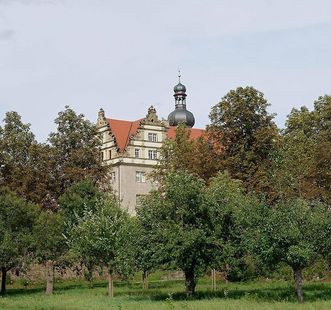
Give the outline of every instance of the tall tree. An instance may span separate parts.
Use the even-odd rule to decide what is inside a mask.
[[[185,278],[186,294],[191,297],[194,293],[199,275],[203,274],[211,264],[213,242],[211,226],[211,222],[208,211],[208,205],[204,203],[204,194],[205,186],[203,181],[186,172],[179,172],[175,173],[170,173],[165,180],[164,186],[160,192],[154,192],[138,211],[138,218],[145,216],[141,221],[146,222],[147,217],[152,218],[150,225],[150,231],[155,237],[157,241],[156,249],[160,264],[167,264],[170,266],[175,266],[184,272]]]
[[[49,141],[55,152],[55,157],[57,165],[55,172],[58,185],[58,192],[54,193],[57,199],[64,193],[65,189],[71,185],[89,177],[95,183],[100,184],[107,176],[107,167],[102,165],[101,152],[101,141],[96,126],[86,120],[82,114],[76,114],[75,111],[66,106],[65,110],[61,112],[55,120],[57,127],[57,131],[49,134]]]
[[[292,268],[295,282],[295,289],[298,301],[303,303],[302,272],[306,267],[311,266],[321,252],[320,246],[324,242],[323,238],[324,236],[322,228],[324,228],[325,218],[329,218],[329,210],[321,205],[310,206],[306,201],[297,199],[278,202],[274,207],[262,206],[254,206],[254,210],[246,213],[249,220],[250,229],[246,231],[245,236],[248,242],[248,246],[257,256],[257,258],[261,260],[271,268],[282,262],[286,263]]]
[[[235,90],[232,90],[223,97],[221,101],[212,108],[210,115],[211,122],[209,129],[213,134],[215,139],[219,141],[223,148],[222,163],[223,169],[227,170],[232,178],[241,180],[248,191],[264,192],[268,193],[272,192],[272,186],[268,180],[268,170],[271,162],[270,156],[277,146],[278,132],[276,125],[273,121],[274,115],[267,112],[268,105],[270,105],[261,92],[252,87],[239,87]]]
[[[276,154],[272,171],[272,179],[280,196],[287,197],[299,197],[310,200],[315,199],[331,204],[331,134],[330,130],[331,124],[331,96],[325,96],[319,98],[315,103],[315,107],[313,111],[309,111],[305,106],[300,109],[293,109],[287,120],[285,129],[283,133],[283,143],[281,148]]]
[[[32,230],[38,214],[38,210],[36,206],[27,202],[12,192],[5,188],[0,188],[0,265],[2,276],[1,292],[3,295],[6,291],[6,275],[9,270],[13,268],[20,268],[31,258],[34,250],[34,240]]]
[[[30,148],[37,143],[36,142],[33,134],[30,130],[30,125],[22,122],[20,115],[16,112],[7,112],[4,121],[4,126],[0,128],[0,186],[5,186],[24,197],[28,196],[28,192],[25,185],[28,170],[30,163]]]
[[[73,228],[70,243],[73,250],[78,256],[88,258],[94,261],[94,264],[108,269],[108,293],[109,297],[113,297],[113,276],[115,272],[126,275],[131,273],[134,269],[134,264],[133,260],[134,256],[133,246],[134,240],[134,227],[128,214],[120,208],[118,200],[114,197],[107,197],[97,204],[97,208],[95,212],[87,211],[83,216],[78,219],[77,225]]]
[[[205,132],[202,136],[197,139],[192,138],[190,129],[188,128],[183,124],[178,125],[175,132],[175,138],[167,139],[163,144],[160,151],[160,160],[152,175],[155,179],[162,183],[165,179],[168,173],[171,172],[179,171],[192,173],[198,176],[207,182],[213,176],[219,171],[219,156],[220,152],[217,141],[213,140],[209,132]]]

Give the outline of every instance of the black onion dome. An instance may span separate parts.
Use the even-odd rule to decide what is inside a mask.
[[[170,126],[176,126],[180,124],[180,123],[184,123],[189,127],[193,127],[195,123],[195,119],[193,114],[189,111],[185,109],[175,109],[174,111],[170,113],[168,117],[168,121]]]
[[[178,84],[174,86],[174,91],[175,93],[180,92],[186,92],[186,87],[182,84],[179,82]]]

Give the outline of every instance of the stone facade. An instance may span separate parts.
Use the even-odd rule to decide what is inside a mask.
[[[148,194],[153,187],[151,180],[149,180],[148,175],[153,169],[153,167],[157,164],[159,156],[159,150],[163,142],[167,137],[169,127],[166,121],[159,121],[155,108],[153,106],[148,109],[146,117],[137,121],[124,121],[111,119],[107,119],[103,110],[99,111],[97,125],[102,138],[102,154],[104,163],[111,166],[111,173],[112,187],[122,201],[122,206],[128,210],[130,214],[135,214],[135,210],[141,196]]]

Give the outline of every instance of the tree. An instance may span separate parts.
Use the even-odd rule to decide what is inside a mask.
[[[0,188],[0,265],[2,276],[1,292],[3,295],[6,291],[6,275],[9,270],[15,267],[20,268],[24,266],[32,256],[34,248],[34,241],[32,231],[33,226],[37,216],[38,210],[36,206],[27,202],[6,188]]]
[[[161,192],[154,192],[138,211],[138,218],[145,216],[153,219],[150,225],[150,232],[154,235],[157,242],[155,246],[158,259],[160,264],[168,264],[168,266],[175,266],[183,271],[185,276],[186,294],[191,297],[195,292],[198,276],[204,273],[211,264],[213,242],[207,203],[204,203],[204,194],[205,186],[203,181],[192,175],[184,172],[177,173],[171,173],[166,177],[164,187]],[[143,217],[142,222],[147,222]]]
[[[106,267],[108,271],[108,293],[109,297],[113,297],[113,276],[115,272],[126,275],[130,274],[134,268],[133,255],[134,227],[128,214],[120,208],[118,200],[114,197],[104,199],[97,204],[96,212],[87,211],[84,216],[78,219],[77,225],[73,229],[70,244],[74,252],[80,257],[87,257],[94,261],[94,264],[102,267]]]
[[[91,179],[86,179],[70,186],[59,199],[59,211],[65,222],[64,233],[70,240],[71,234],[71,229],[77,225],[79,219],[83,217],[86,212],[95,212],[97,208],[98,203],[104,198],[106,198],[106,194],[100,191],[93,183]],[[78,258],[80,261],[82,266],[85,266],[86,270],[84,273],[85,278],[89,283],[90,287],[92,287],[92,279],[93,269],[95,268],[94,261],[91,257],[85,256],[81,256]]]
[[[87,178],[91,180],[96,184],[102,183],[107,176],[107,167],[102,165],[101,152],[101,141],[96,126],[84,119],[84,115],[80,114],[77,115],[73,110],[66,106],[65,110],[59,113],[59,115],[55,120],[57,127],[57,131],[50,134],[49,139],[50,144],[54,149],[57,166],[55,171],[58,191],[54,195],[56,200],[64,193],[65,189],[71,185]]]
[[[0,130],[0,186],[5,186],[7,187],[21,196],[27,198],[28,192],[25,185],[26,179],[29,175],[27,172],[30,161],[30,148],[37,143],[36,142],[33,134],[30,130],[30,125],[22,122],[20,115],[16,112],[7,112],[4,121],[4,126]]]
[[[240,181],[231,179],[228,173],[220,173],[212,179],[206,191],[206,200],[209,206],[210,218],[211,218],[215,241],[215,248],[214,255],[215,257],[214,268],[223,271],[227,279],[236,281],[246,279],[254,272],[249,253],[246,248],[244,236],[246,216],[245,211],[249,205],[255,205],[259,202],[255,198],[245,194],[244,188]]]
[[[273,190],[268,177],[268,171],[271,164],[270,156],[277,147],[278,135],[278,130],[273,120],[274,115],[268,113],[267,109],[269,104],[262,93],[252,87],[240,88],[239,86],[236,90],[232,90],[222,98],[222,100],[212,108],[210,116],[211,123],[209,129],[213,136],[223,146],[223,153],[221,157],[222,165],[223,170],[227,170],[232,178],[241,180],[247,191],[253,191],[267,193],[271,193]]]
[[[35,238],[36,248],[36,252],[35,254],[38,260],[46,266],[46,294],[49,295],[53,294],[54,284],[54,276],[55,268],[61,266],[65,259],[65,255],[67,248],[66,240],[63,234],[64,232],[64,219],[60,213],[55,213],[50,210],[41,211],[33,230]]]
[[[246,233],[249,248],[258,256],[256,257],[272,268],[281,262],[287,263],[292,269],[295,281],[295,288],[298,301],[303,303],[302,274],[303,270],[314,262],[320,253],[320,245],[323,241],[323,235],[322,231],[324,220],[329,211],[325,207],[318,205],[311,206],[306,201],[298,199],[293,200],[281,201],[273,207],[263,206],[252,206],[251,211],[246,214],[250,217],[249,229]]]
[[[213,140],[208,132],[205,132],[202,136],[197,139],[192,139],[190,129],[186,127],[184,123],[178,125],[175,132],[175,137],[172,139],[167,139],[163,144],[160,151],[160,161],[151,175],[162,184],[168,173],[178,171],[193,173],[207,182],[210,178],[216,174],[219,169],[219,151],[217,141]]]
[[[324,96],[315,101],[315,107],[313,111],[309,111],[305,106],[300,109],[293,109],[287,120],[285,129],[283,133],[283,142],[282,146],[275,157],[272,172],[273,177],[272,180],[278,192],[279,196],[288,198],[293,197],[299,197],[310,200],[321,200],[331,205],[331,134],[330,130],[331,124],[331,96]]]

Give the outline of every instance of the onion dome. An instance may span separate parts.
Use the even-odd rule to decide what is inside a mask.
[[[175,110],[170,113],[168,117],[168,121],[170,126],[176,126],[181,123],[185,123],[187,127],[193,127],[195,123],[195,119],[193,114],[189,111],[186,108],[186,88],[182,83],[181,85],[180,78],[181,76],[179,72],[178,79],[179,77],[179,82],[174,88],[175,106]]]

